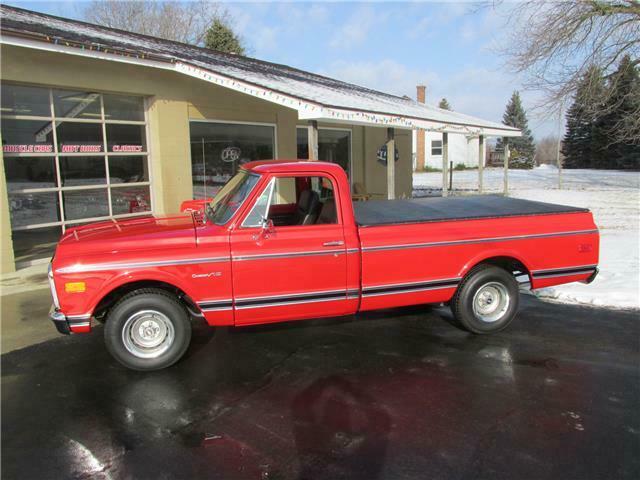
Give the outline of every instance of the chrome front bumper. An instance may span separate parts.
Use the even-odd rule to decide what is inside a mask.
[[[91,327],[91,314],[84,315],[70,316],[66,315],[53,305],[52,304],[49,314],[49,318],[54,324],[59,333],[65,334],[76,333],[85,333],[90,331]]]
[[[71,331],[69,324],[65,315],[56,308],[55,305],[52,305],[49,314],[49,319],[52,321],[59,333],[69,335]]]

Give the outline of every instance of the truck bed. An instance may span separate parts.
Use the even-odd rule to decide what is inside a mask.
[[[477,196],[451,197],[435,197],[400,200],[378,200],[363,202],[354,202],[354,210],[357,226],[364,227],[397,224],[404,224],[491,218],[585,212],[589,212],[587,209],[493,195],[479,195]]]

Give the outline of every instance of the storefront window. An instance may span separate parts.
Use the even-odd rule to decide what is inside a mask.
[[[140,156],[111,156],[109,160],[109,173],[111,183],[131,183],[148,182],[149,178],[146,157]]]
[[[53,127],[51,121],[47,120],[28,120],[8,119],[2,118],[2,143],[4,155],[21,154],[50,154],[54,153],[53,138]]]
[[[318,131],[318,160],[335,163],[341,166],[349,176],[350,174],[351,130],[328,128],[320,128]],[[297,127],[297,156],[301,159],[305,159],[309,157],[308,152],[308,129],[305,127]]]
[[[101,120],[100,94],[91,92],[79,92],[64,90],[54,90],[52,92],[55,116],[59,118],[69,118],[94,119]]]
[[[149,214],[151,208],[145,114],[143,98],[138,97],[7,84],[2,84],[1,125],[3,156],[9,197],[14,251],[18,262],[50,255],[59,237],[67,227],[117,216]]]
[[[110,120],[133,121],[144,121],[144,116],[143,99],[139,97],[105,94],[103,96],[105,116],[105,119]]]
[[[97,185],[106,185],[105,161],[103,156],[92,157],[82,156],[74,156],[62,157],[59,158],[60,171],[62,186]]]
[[[56,133],[57,131],[58,152],[63,153],[102,153],[104,145],[102,131],[102,125],[98,123],[59,122],[57,121]]]
[[[119,187],[111,189],[113,215],[119,215],[141,212],[145,212],[150,210],[150,193],[149,186],[128,186],[124,187]]]
[[[134,126],[126,124],[106,124],[107,146],[109,152],[136,154],[146,151],[145,125]]]
[[[49,94],[49,90],[36,87],[13,85],[3,85],[1,91],[1,110],[2,115],[22,115],[51,117],[51,110]]]
[[[106,189],[93,189],[91,190],[72,190],[63,192],[63,199],[65,220],[75,220],[104,217],[109,215],[108,195]]]
[[[275,127],[269,125],[235,124],[193,121],[190,125],[192,171],[194,198],[204,198],[211,197],[237,172],[238,167],[250,161],[275,158]]]
[[[4,162],[5,168],[5,175],[9,191],[18,191],[28,189],[35,189],[52,188],[57,186],[55,163],[55,157],[17,157],[5,156]]]

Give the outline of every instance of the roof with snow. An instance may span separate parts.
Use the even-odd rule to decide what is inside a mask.
[[[43,14],[0,4],[1,43],[171,70],[297,110],[300,119],[418,129],[475,135],[520,136],[520,130],[505,125],[419,103],[408,98],[392,95],[287,66],[167,40]]]

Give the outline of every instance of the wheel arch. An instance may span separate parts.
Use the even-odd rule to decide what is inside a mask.
[[[104,321],[111,307],[121,298],[131,292],[139,289],[148,288],[154,288],[166,291],[176,296],[178,300],[187,310],[191,315],[200,317],[203,316],[197,304],[185,289],[171,279],[161,278],[154,275],[136,275],[136,278],[128,277],[120,278],[108,286],[108,292],[100,297],[93,310],[93,316],[100,321]]]
[[[526,275],[531,285],[532,279],[531,270],[524,259],[520,255],[515,252],[509,251],[490,251],[477,256],[465,264],[459,274],[459,278],[464,278],[469,272],[479,265],[484,264],[493,265],[504,269],[511,273],[515,276]],[[515,273],[520,272],[519,275]]]

